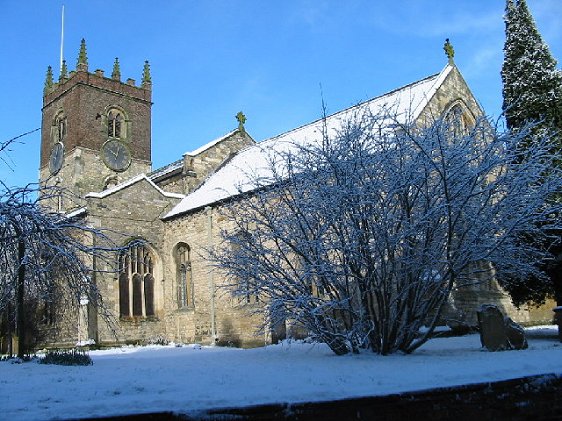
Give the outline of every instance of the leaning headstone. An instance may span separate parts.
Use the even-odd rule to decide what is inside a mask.
[[[529,346],[528,345],[523,327],[514,321],[510,318],[506,316],[504,320],[505,327],[506,333],[510,347],[510,349],[520,350],[525,349]]]
[[[499,351],[509,349],[509,344],[504,321],[504,317],[500,310],[495,305],[482,305],[480,309],[477,313],[480,334],[481,344],[490,351]]]

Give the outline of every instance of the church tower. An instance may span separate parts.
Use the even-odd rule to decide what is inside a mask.
[[[57,185],[67,190],[73,198],[60,201],[57,207],[61,210],[68,211],[83,204],[83,197],[90,192],[99,192],[141,173],[149,173],[151,166],[151,80],[149,63],[145,62],[140,86],[136,86],[132,78],[122,83],[119,61],[115,59],[111,77],[106,77],[103,70],[97,70],[93,73],[89,73],[85,40],[82,41],[75,71],[68,73],[66,64],[63,60],[58,82],[54,82],[52,68],[48,67],[43,96],[40,171],[40,181],[46,185]]]

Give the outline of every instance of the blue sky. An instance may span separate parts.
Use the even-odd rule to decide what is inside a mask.
[[[241,110],[247,115],[246,129],[257,142],[320,117],[323,98],[330,113],[440,71],[447,62],[442,47],[445,38],[450,38],[456,51],[455,62],[488,115],[498,117],[501,107],[501,65],[503,58],[504,26],[503,19],[504,0],[379,0],[375,1],[289,0],[282,2],[219,0],[202,1],[180,0],[152,1],[0,0],[1,65],[0,70],[0,139],[5,140],[40,127],[43,86],[47,65],[57,69],[60,58],[61,6],[65,5],[64,55],[70,70],[74,69],[81,38],[86,38],[90,71],[100,68],[110,74],[115,57],[120,57],[122,80],[131,77],[140,82],[144,60],[150,60],[153,83],[153,110],[152,114],[153,168],[158,168],[237,127],[234,115]],[[36,132],[16,143],[0,165],[0,178],[10,185],[21,185],[38,180],[40,133]],[[529,7],[545,40],[555,58],[562,61],[562,2],[558,0],[528,0]]]

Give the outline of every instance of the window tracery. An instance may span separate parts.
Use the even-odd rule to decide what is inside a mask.
[[[141,317],[155,316],[154,281],[154,259],[149,249],[144,245],[137,242],[126,249],[119,257],[119,300],[120,316],[124,317],[132,316]]]
[[[108,113],[107,118],[107,131],[108,137],[113,138],[120,139],[125,137],[124,123],[125,121],[123,114],[119,110],[115,109],[111,109]]]
[[[257,290],[254,279],[258,277],[257,268],[254,264],[248,267],[248,277],[240,278],[237,282],[236,293],[239,305],[250,305],[260,303],[259,295],[255,292]],[[231,244],[232,250],[235,254],[240,253],[245,253],[241,245],[246,241],[251,241],[252,234],[248,231],[240,231],[235,237],[240,237],[240,241],[233,241]]]
[[[194,306],[193,286],[192,277],[192,271],[190,257],[190,246],[184,243],[180,243],[176,248],[176,252],[177,282],[177,294],[178,308],[184,308]]]
[[[64,143],[66,137],[67,131],[67,120],[66,116],[62,110],[55,117],[53,122],[52,133],[52,139],[53,143],[58,143],[56,142]]]
[[[455,137],[467,135],[475,123],[469,114],[466,108],[460,102],[456,102],[451,106],[445,114],[444,119],[448,127],[451,132]]]

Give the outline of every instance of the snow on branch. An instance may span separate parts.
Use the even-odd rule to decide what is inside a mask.
[[[232,226],[223,232],[223,244],[210,252],[215,265],[225,273],[234,296],[257,296],[260,300],[259,309],[270,327],[288,320],[299,324],[313,336],[329,345],[337,355],[368,349],[378,353],[411,352],[427,341],[439,321],[453,290],[460,285],[488,281],[497,270],[519,280],[541,275],[536,263],[549,253],[537,245],[551,232],[560,229],[560,203],[551,199],[562,189],[562,178],[547,136],[524,146],[524,160],[521,155],[525,132],[500,134],[486,118],[477,119],[474,127],[460,129],[454,121],[439,119],[428,127],[420,127],[381,110],[377,115],[365,113],[352,115],[337,131],[322,130],[319,137],[269,151],[267,179],[264,183],[263,172],[245,175],[253,184],[251,190],[245,184],[238,195],[229,201],[224,211]],[[532,236],[533,241],[521,241],[521,235]],[[420,335],[420,327],[430,326]]]

